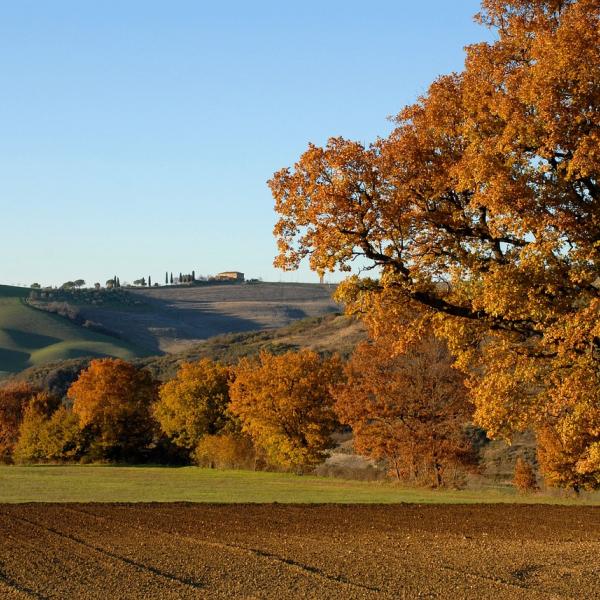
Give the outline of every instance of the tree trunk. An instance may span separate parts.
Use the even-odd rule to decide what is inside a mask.
[[[435,459],[434,463],[434,467],[435,481],[436,484],[435,487],[441,487],[443,483],[442,473],[441,475],[442,466]]]

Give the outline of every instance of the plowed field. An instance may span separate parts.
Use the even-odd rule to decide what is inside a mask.
[[[112,599],[263,598],[408,598],[541,598],[600,598],[600,508],[514,505],[463,506],[221,505],[157,504],[31,504],[27,505],[0,505],[0,598]]]

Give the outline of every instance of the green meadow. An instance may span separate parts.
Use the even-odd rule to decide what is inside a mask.
[[[213,470],[194,467],[107,466],[103,465],[45,466],[0,466],[0,503],[47,502],[176,502],[233,503],[382,503],[449,503],[453,504],[494,503],[600,504],[600,496],[592,495],[577,499],[563,495],[554,496],[539,494],[520,496],[507,487],[455,490],[434,490],[403,487],[391,482],[366,482],[282,473]]]
[[[29,293],[28,289],[9,286],[0,286],[0,375],[17,372],[26,368],[53,361],[84,356],[115,356],[130,360],[139,355],[135,347],[118,339],[89,330],[79,326],[60,316],[44,312],[28,306],[25,301]]]

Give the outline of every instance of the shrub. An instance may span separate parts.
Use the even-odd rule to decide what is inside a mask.
[[[36,392],[29,384],[20,382],[15,382],[0,388],[0,462],[11,463],[14,448],[18,440],[19,432],[25,410],[31,399]]]
[[[539,489],[535,472],[532,465],[526,460],[520,457],[516,460],[513,484],[521,494],[537,491]]]
[[[248,437],[242,435],[230,434],[219,434],[217,435],[207,435],[202,438],[195,449],[194,456],[196,464],[203,467],[222,469],[252,469],[256,468],[256,453],[251,441]]]
[[[19,437],[14,449],[13,456],[15,463],[60,462],[76,460],[82,457],[85,447],[84,435],[79,426],[79,419],[71,410],[61,406],[51,411],[44,410],[36,401],[37,395],[25,410],[22,422],[19,431]]]

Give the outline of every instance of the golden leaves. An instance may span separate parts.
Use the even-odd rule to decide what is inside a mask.
[[[192,450],[204,435],[214,435],[226,429],[232,423],[227,413],[229,401],[229,393],[228,389],[231,372],[229,368],[205,358],[194,363],[182,363],[175,378],[162,385],[159,391],[159,400],[153,407],[153,414],[164,432],[171,437],[176,445]]]
[[[598,439],[590,422],[578,421],[578,407],[591,405],[575,392],[591,385],[598,405],[600,386],[594,378],[585,382],[575,377],[585,357],[597,372],[600,349],[599,321],[600,235],[600,4],[595,0],[483,0],[480,20],[497,30],[497,40],[468,47],[464,72],[435,80],[424,97],[399,113],[395,131],[368,147],[336,137],[322,149],[311,145],[292,170],[279,171],[270,182],[280,219],[275,229],[280,251],[276,265],[294,269],[304,257],[316,271],[348,269],[356,256],[378,271],[379,279],[368,282],[353,279],[337,293],[351,312],[362,315],[374,337],[393,332],[397,337],[394,347],[400,352],[429,326],[446,339],[459,367],[468,374],[471,393],[477,405],[476,418],[494,434],[508,436],[514,430],[546,423],[549,428],[564,428],[558,438],[564,446],[569,434],[586,440],[577,451],[588,466],[593,464]],[[567,428],[570,414],[579,425]],[[557,392],[570,387],[573,397]]]
[[[270,464],[281,467],[303,470],[314,466],[323,459],[323,452],[332,445],[330,437],[337,422],[332,408],[333,400],[328,388],[340,378],[341,365],[338,358],[322,359],[315,352],[303,350],[298,352],[289,352],[278,356],[263,352],[256,360],[242,359],[235,369],[235,379],[230,389],[231,400],[230,411],[240,419],[242,430],[251,437],[256,447],[264,451]]]

